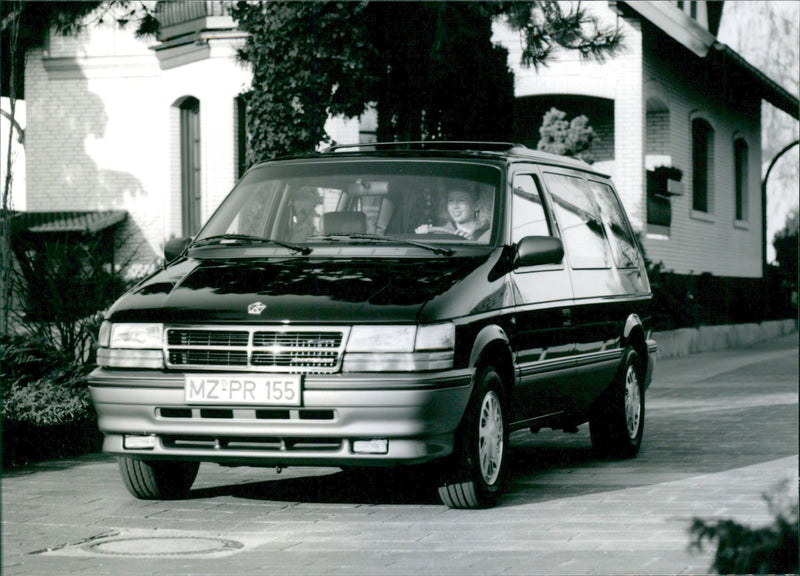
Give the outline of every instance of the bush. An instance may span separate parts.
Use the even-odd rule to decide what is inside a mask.
[[[97,429],[96,416],[90,400],[86,380],[89,367],[76,360],[69,354],[58,350],[36,337],[15,335],[3,337],[0,343],[0,386],[2,390],[2,429],[3,467],[12,467],[49,458],[69,456],[99,449],[101,436]]]
[[[791,481],[787,480],[776,486],[764,497],[774,518],[773,525],[755,529],[748,527],[731,520],[709,521],[695,519],[690,529],[693,548],[702,549],[703,540],[717,541],[717,548],[712,568],[721,574],[798,574],[798,500]]]
[[[588,123],[588,118],[584,115],[576,117],[568,122],[566,118],[566,113],[555,108],[551,108],[544,116],[542,124],[539,130],[540,134],[540,139],[537,145],[537,150],[578,158],[590,164],[594,163],[594,157],[590,150],[593,142],[598,142],[599,138],[594,130]]]

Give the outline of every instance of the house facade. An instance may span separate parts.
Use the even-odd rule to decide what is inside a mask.
[[[236,50],[244,38],[222,4],[215,2],[181,2],[158,13],[163,28],[158,39],[136,40],[132,30],[119,28],[113,23],[90,26],[78,37],[51,35],[46,46],[29,54],[26,67],[26,101],[29,111],[26,129],[27,205],[28,211],[125,210],[129,213],[121,233],[127,238],[126,249],[136,251],[134,274],[139,274],[161,256],[163,244],[171,237],[194,234],[232,187],[240,173],[240,136],[237,131],[238,95],[249,86],[251,74],[236,60]]]
[[[760,107],[764,99],[798,117],[797,100],[715,39],[723,2],[584,2],[601,19],[620,26],[627,46],[621,55],[602,64],[583,62],[573,55],[560,54],[548,67],[536,70],[520,66],[520,37],[497,21],[493,40],[506,46],[516,79],[515,140],[535,148],[543,113],[555,106],[573,116],[585,113],[601,139],[593,149],[597,167],[613,175],[633,224],[642,236],[649,259],[677,272],[742,277],[761,277],[764,246],[764,212],[761,194]],[[160,36],[154,40],[136,40],[131,32],[111,26],[94,26],[77,38],[52,36],[46,47],[29,55],[26,73],[27,211],[127,209],[126,233],[138,247],[137,260],[145,265],[156,260],[169,237],[193,234],[231,188],[242,171],[246,144],[239,95],[249,84],[250,72],[236,60],[236,49],[244,39],[220,2],[159,2]],[[356,119],[329,119],[328,134],[339,143],[369,141],[374,130],[374,115]]]
[[[758,71],[729,48],[716,42],[723,2],[606,2],[584,3],[603,23],[620,26],[626,47],[620,55],[604,63],[581,61],[576,54],[559,54],[549,66],[536,70],[521,67],[519,36],[499,23],[495,27],[495,41],[507,47],[515,74],[516,115],[515,138],[535,147],[543,113],[553,106],[568,112],[568,119],[584,113],[602,140],[593,150],[597,166],[613,176],[635,228],[640,231],[648,258],[678,273],[756,278],[762,275],[764,255],[764,209],[761,191],[761,104],[764,99],[798,118],[798,100]]]

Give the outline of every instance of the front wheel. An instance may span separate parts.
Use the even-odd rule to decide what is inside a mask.
[[[443,503],[452,508],[476,509],[494,506],[504,481],[506,464],[506,449],[508,445],[508,430],[504,415],[504,397],[502,381],[497,371],[491,365],[477,371],[473,394],[457,434],[455,452],[448,462],[444,477],[439,489],[439,496]]]
[[[168,500],[186,498],[199,470],[199,462],[149,461],[138,460],[124,456],[119,458],[119,469],[126,488],[135,498],[148,500],[155,499]]]
[[[613,383],[599,403],[590,422],[590,432],[593,446],[601,454],[614,457],[631,458],[637,454],[641,444],[644,427],[645,403],[643,382],[640,376],[642,372],[638,355],[632,348],[627,348],[624,353],[620,369]]]

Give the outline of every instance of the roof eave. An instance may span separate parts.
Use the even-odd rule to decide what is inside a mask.
[[[773,80],[735,51],[723,43],[715,42],[712,46],[712,54],[738,68],[739,72],[750,79],[761,88],[762,98],[774,106],[796,119],[800,119],[800,100],[779,84]]]
[[[793,95],[725,44],[719,43],[711,33],[681,11],[676,9],[670,2],[626,1],[611,1],[610,5],[626,8],[644,18],[698,57],[710,60],[719,58],[721,65],[728,65],[734,67],[744,76],[750,79],[760,90],[761,98],[796,119],[800,114],[800,101]]]
[[[690,17],[674,7],[671,2],[620,1],[610,3],[623,5],[649,21],[686,48],[699,57],[705,58],[715,41],[715,36]]]

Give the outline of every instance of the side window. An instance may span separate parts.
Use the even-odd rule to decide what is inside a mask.
[[[611,259],[609,246],[606,240],[600,210],[586,184],[581,178],[559,174],[545,173],[544,180],[553,200],[556,219],[559,225],[570,264],[574,268],[610,268]]]
[[[512,213],[512,242],[517,243],[524,237],[533,235],[546,236],[551,235],[544,208],[538,188],[532,176],[519,174],[514,177]]]
[[[589,181],[589,187],[594,193],[596,200],[600,207],[602,220],[611,245],[614,261],[618,268],[634,268],[638,266],[638,252],[633,234],[624,216],[623,209],[613,191],[611,187],[604,183]]]

